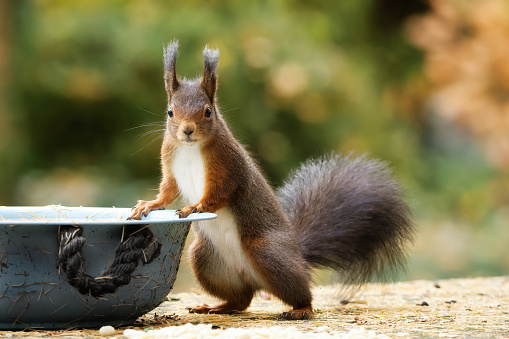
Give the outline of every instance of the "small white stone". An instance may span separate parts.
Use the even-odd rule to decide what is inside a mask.
[[[318,327],[314,330],[317,332],[326,332],[330,330],[331,329],[327,326],[322,326]]]
[[[111,336],[116,334],[115,328],[111,326],[107,325],[109,326],[102,326],[99,330],[99,334],[102,336]]]

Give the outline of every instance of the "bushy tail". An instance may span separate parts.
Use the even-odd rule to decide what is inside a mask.
[[[414,226],[410,209],[403,200],[404,192],[398,182],[394,180],[390,171],[383,163],[364,157],[331,155],[322,159],[309,161],[303,164],[301,168],[292,174],[283,187],[277,191],[283,207],[294,227],[305,258],[311,267],[324,268],[331,268],[338,272],[342,283],[355,286],[370,281],[388,281],[398,269],[403,268],[407,245],[413,240]]]

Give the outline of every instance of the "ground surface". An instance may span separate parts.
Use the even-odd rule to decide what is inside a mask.
[[[263,327],[274,326],[291,327],[310,336],[317,333],[324,336],[329,335],[340,337],[356,332],[361,338],[363,334],[381,337],[385,335],[395,338],[416,337],[455,338],[490,337],[509,337],[509,277],[461,279],[435,281],[418,281],[399,283],[383,287],[370,285],[347,303],[340,303],[341,299],[335,296],[337,289],[329,286],[316,288],[314,292],[315,299],[316,319],[308,321],[278,321],[277,314],[288,309],[280,301],[265,294],[256,298],[247,312],[230,315],[205,315],[189,314],[185,308],[200,303],[214,303],[213,299],[205,295],[194,292],[175,294],[170,294],[169,299],[153,311],[141,318],[133,329],[139,330],[138,334],[148,337],[150,330],[185,324],[212,324],[216,335],[225,336],[234,332],[225,330],[232,328],[245,328],[260,335]],[[99,337],[98,330],[75,330],[69,331],[0,332],[0,337]],[[118,328],[115,335],[122,338],[125,328]]]

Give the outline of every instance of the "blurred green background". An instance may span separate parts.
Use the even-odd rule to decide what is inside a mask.
[[[415,212],[419,234],[410,256],[407,275],[401,279],[434,279],[488,275],[507,275],[509,267],[509,110],[509,5],[503,0],[422,1],[414,0],[356,0],[200,1],[100,1],[96,0],[58,1],[2,0],[0,4],[0,205],[134,206],[137,199],[153,199],[159,180],[159,150],[167,112],[162,69],[162,45],[175,38],[181,42],[177,73],[190,78],[202,74],[202,50],[206,43],[220,49],[218,102],[234,134],[258,160],[273,185],[280,185],[289,172],[307,158],[333,152],[366,153],[389,162],[407,189],[409,202]],[[189,287],[190,270],[182,267],[176,289]]]

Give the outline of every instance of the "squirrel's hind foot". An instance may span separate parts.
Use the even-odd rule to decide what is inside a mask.
[[[291,320],[302,320],[313,319],[314,317],[314,313],[311,306],[307,306],[309,307],[305,307],[291,310],[291,311],[281,313],[279,317],[280,319]]]
[[[248,307],[243,305],[233,305],[226,302],[218,305],[210,306],[206,304],[194,306],[195,307],[188,307],[185,309],[189,310],[189,313],[208,314],[227,314],[240,311],[243,311]]]

